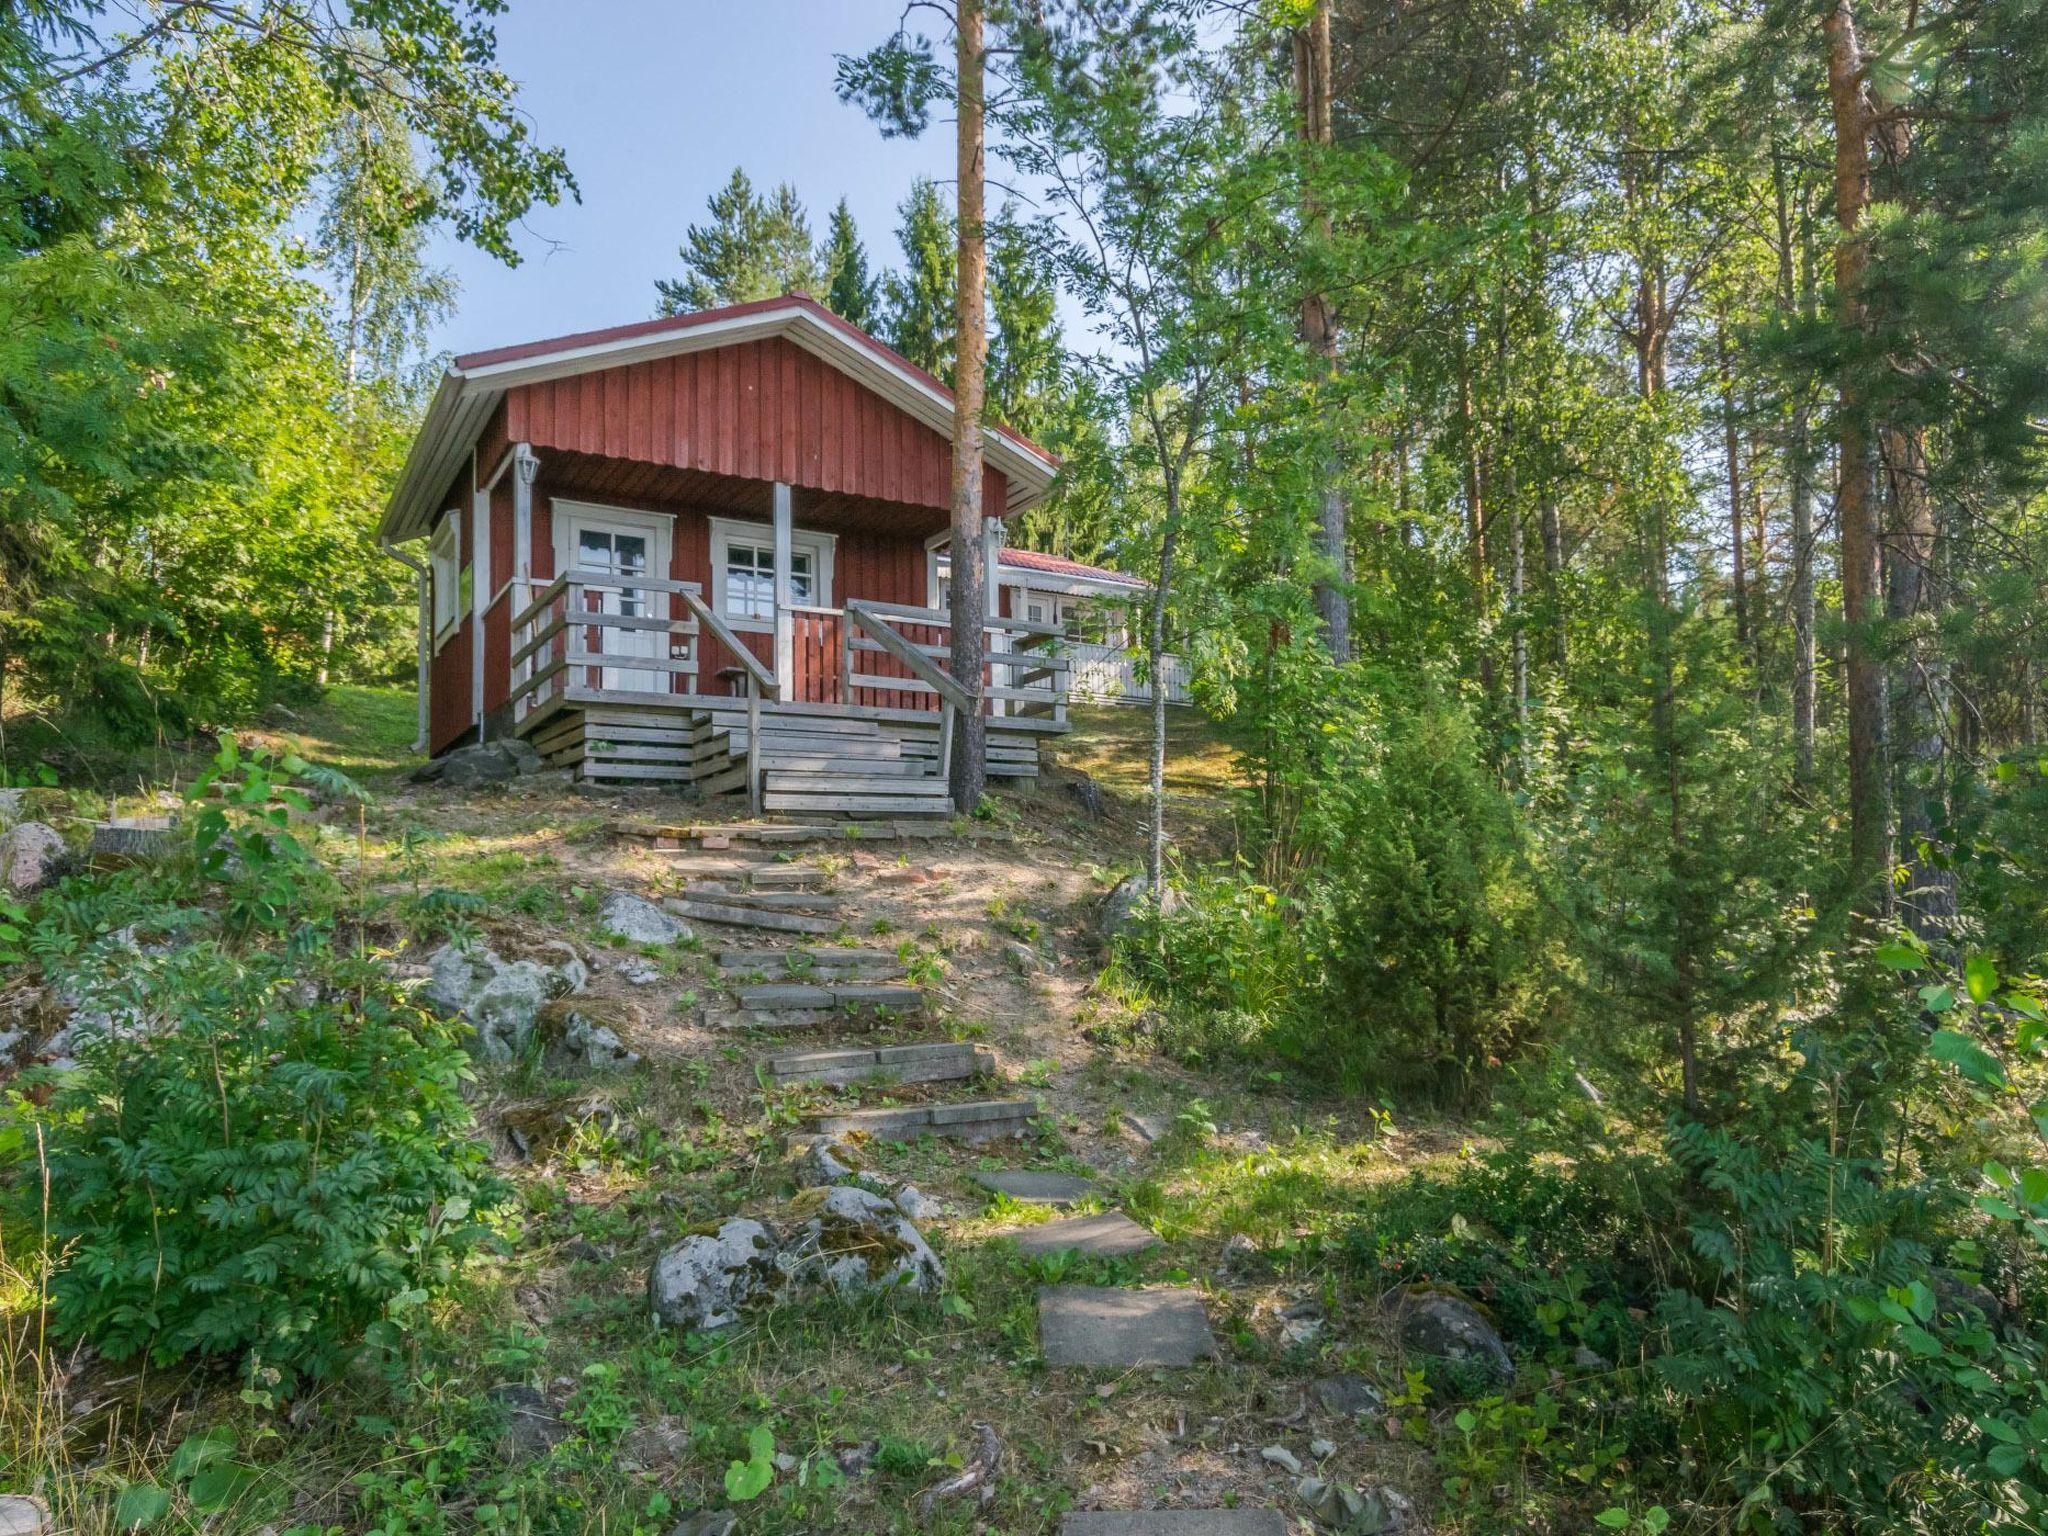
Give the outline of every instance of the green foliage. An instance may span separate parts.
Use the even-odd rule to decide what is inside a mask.
[[[240,751],[231,738],[195,794],[191,854],[129,881],[76,881],[46,906],[36,944],[46,967],[83,1006],[72,1027],[76,1068],[58,1076],[46,1103],[15,1100],[9,1176],[22,1220],[46,1222],[51,1254],[62,1257],[49,1282],[52,1326],[61,1337],[86,1339],[111,1358],[244,1354],[270,1367],[326,1377],[346,1363],[372,1324],[425,1298],[487,1234],[478,1217],[499,1196],[460,1090],[470,1071],[457,1026],[422,1010],[392,979],[379,956],[336,945],[333,889],[292,826],[296,761]]]
[[[709,199],[710,223],[689,226],[679,252],[685,275],[656,281],[659,314],[673,315],[780,296],[792,292],[816,293],[822,286],[820,255],[814,252],[808,217],[792,185],[782,182],[764,199],[741,168],[736,167],[726,186]]]
[[[1541,872],[1511,803],[1479,762],[1476,737],[1461,710],[1427,691],[1417,695],[1376,680],[1350,686],[1304,659],[1322,686],[1318,704],[1292,698],[1250,728],[1259,745],[1249,774],[1260,787],[1246,815],[1279,832],[1273,885],[1240,874],[1195,876],[1124,955],[1130,969],[1161,992],[1175,1041],[1198,1048],[1274,1055],[1344,1086],[1443,1091],[1466,1087],[1537,1041],[1556,1000],[1562,958],[1545,904]]]

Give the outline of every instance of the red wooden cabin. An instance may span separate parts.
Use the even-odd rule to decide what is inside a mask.
[[[745,789],[769,810],[893,813],[946,810],[939,757],[962,696],[944,670],[947,616],[929,605],[935,559],[949,532],[953,396],[938,381],[807,297],[794,296],[461,356],[446,373],[386,510],[379,535],[387,548],[425,538],[420,589],[423,735],[431,752],[515,733],[579,776]],[[1035,773],[1039,737],[1065,728],[1066,669],[1056,625],[1007,616],[992,602],[985,692],[992,775]],[[1057,464],[1042,448],[995,427],[986,432],[986,568],[995,571],[1004,522],[1045,496]]]

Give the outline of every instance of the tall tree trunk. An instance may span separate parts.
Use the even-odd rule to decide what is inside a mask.
[[[1487,548],[1486,502],[1481,464],[1481,447],[1472,392],[1469,348],[1461,332],[1458,359],[1458,405],[1463,451],[1463,482],[1466,511],[1467,552],[1473,596],[1479,674],[1484,691],[1491,700],[1494,686],[1494,670],[1490,646],[1490,567]]]
[[[1731,598],[1737,641],[1747,647],[1751,625],[1745,543],[1746,525],[1740,437],[1733,379],[1727,344],[1727,320],[1725,308],[1716,316],[1715,351],[1720,393],[1731,542]]]
[[[1307,149],[1305,213],[1309,230],[1326,240],[1331,227],[1314,182],[1322,170],[1318,155],[1333,143],[1331,0],[1316,0],[1307,25],[1294,30],[1292,42],[1296,96],[1299,109],[1299,135]],[[1327,567],[1314,583],[1314,599],[1331,655],[1340,662],[1349,658],[1351,648],[1346,494],[1341,482],[1341,464],[1333,446],[1324,447],[1318,473],[1318,543]],[[1328,418],[1332,403],[1327,389],[1339,372],[1336,319],[1328,295],[1316,290],[1306,292],[1301,302],[1300,330],[1319,382],[1325,387],[1320,405],[1326,439],[1333,433]]]
[[[1520,782],[1527,784],[1531,767],[1528,645],[1525,596],[1526,590],[1525,539],[1521,513],[1510,491],[1508,522],[1510,552],[1509,599],[1511,618],[1511,686],[1517,741],[1517,762]]]
[[[983,714],[986,574],[984,567],[982,417],[987,346],[986,323],[983,0],[959,0],[956,10],[957,147],[957,234],[956,345],[951,514],[950,662],[952,674],[974,701],[956,723],[950,785],[957,811],[971,815],[984,795],[986,767],[986,722]]]
[[[1568,637],[1563,606],[1562,581],[1564,566],[1563,536],[1560,517],[1554,496],[1546,486],[1540,505],[1540,526],[1548,601],[1550,606],[1554,665],[1561,680],[1568,668]]]
[[[1150,809],[1146,856],[1147,882],[1156,899],[1165,899],[1164,866],[1166,839],[1164,820],[1164,776],[1166,757],[1167,723],[1163,660],[1167,652],[1166,623],[1180,527],[1180,473],[1164,451],[1164,433],[1154,433],[1161,445],[1165,518],[1161,538],[1158,578],[1151,594],[1146,641],[1152,686],[1150,703],[1151,737],[1148,770],[1148,793]]]
[[[1885,707],[1883,670],[1875,628],[1882,615],[1881,542],[1866,393],[1861,375],[1866,326],[1865,276],[1868,262],[1867,235],[1862,226],[1871,200],[1869,122],[1852,0],[1836,0],[1823,25],[1829,50],[1828,77],[1834,129],[1834,196],[1838,237],[1835,250],[1836,309],[1846,351],[1837,382],[1838,482],[1837,503],[1846,644],[1849,791],[1853,879],[1882,907],[1890,883],[1880,878],[1890,863],[1889,804],[1884,760]]]
[[[1814,775],[1818,663],[1816,593],[1814,570],[1813,482],[1811,406],[1804,380],[1796,384],[1786,456],[1792,566],[1789,596],[1793,637],[1791,710],[1795,751],[1795,781],[1808,784]],[[1802,190],[1795,222],[1784,149],[1779,145],[1773,153],[1774,201],[1778,235],[1778,294],[1781,311],[1811,317],[1814,307],[1816,280],[1810,203]]]
[[[1939,605],[1935,569],[1937,530],[1928,480],[1928,462],[1922,429],[1892,426],[1881,434],[1891,516],[1888,618],[1905,629],[1910,638],[1894,682],[1891,719],[1894,790],[1899,826],[1899,854],[1911,870],[1902,899],[1908,922],[1922,939],[1945,937],[1958,909],[1954,876],[1922,853],[1934,830],[1934,807],[1945,800],[1949,690],[1945,659],[1926,626]]]

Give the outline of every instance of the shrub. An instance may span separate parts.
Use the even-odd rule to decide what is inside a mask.
[[[191,853],[137,879],[78,881],[48,905],[36,946],[52,979],[85,1007],[72,1023],[77,1068],[60,1076],[46,1105],[17,1101],[11,1145],[16,1198],[30,1224],[47,1223],[52,1323],[59,1335],[87,1339],[112,1358],[248,1353],[279,1369],[329,1375],[391,1303],[419,1299],[484,1235],[477,1214],[498,1196],[460,1091],[469,1067],[455,1027],[416,1007],[374,957],[336,951],[325,909],[333,889],[289,825],[293,760],[239,756],[230,742],[197,814]]]
[[[1513,804],[1482,761],[1476,734],[1461,707],[1431,693],[1369,687],[1348,697],[1333,674],[1331,696],[1288,744],[1263,734],[1275,766],[1250,776],[1263,786],[1251,818],[1264,824],[1271,876],[1263,883],[1245,869],[1190,878],[1171,912],[1156,914],[1122,952],[1124,966],[1166,1009],[1165,1043],[1187,1051],[1275,1055],[1345,1088],[1461,1090],[1538,1039],[1553,1007],[1561,964],[1537,866]],[[1315,786],[1294,802],[1272,788],[1277,780]]]

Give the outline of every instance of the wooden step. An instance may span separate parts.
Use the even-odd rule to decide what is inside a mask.
[[[838,932],[843,925],[838,920],[722,903],[671,898],[662,903],[664,909],[688,919],[725,925],[751,927],[769,931],[815,935],[828,935]]]
[[[863,1132],[886,1139],[905,1139],[927,1134],[974,1142],[1021,1134],[1038,1114],[1036,1102],[1030,1099],[978,1100],[954,1104],[906,1106],[850,1111],[813,1117],[808,1124],[820,1133]]]
[[[929,765],[922,761],[880,753],[867,757],[816,755],[764,751],[761,761],[764,767],[772,772],[898,778],[923,776],[929,772]]]
[[[906,815],[952,816],[953,802],[947,797],[916,798],[894,795],[853,795],[833,793],[805,793],[783,790],[764,793],[763,808],[772,811],[826,815],[837,814]]]
[[[770,982],[738,986],[733,991],[742,1008],[761,1010],[838,1010],[885,1009],[907,1014],[921,1014],[926,1003],[922,989],[904,984],[873,982]]]
[[[905,1083],[963,1080],[996,1072],[997,1056],[989,1048],[963,1042],[901,1045],[869,1049],[803,1051],[782,1053],[767,1058],[763,1064],[778,1084],[803,1083],[846,1085],[876,1080]]]
[[[902,795],[926,797],[943,790],[943,781],[923,775],[873,775],[854,773],[819,773],[770,770],[765,777],[768,791],[825,792],[847,795]]]

